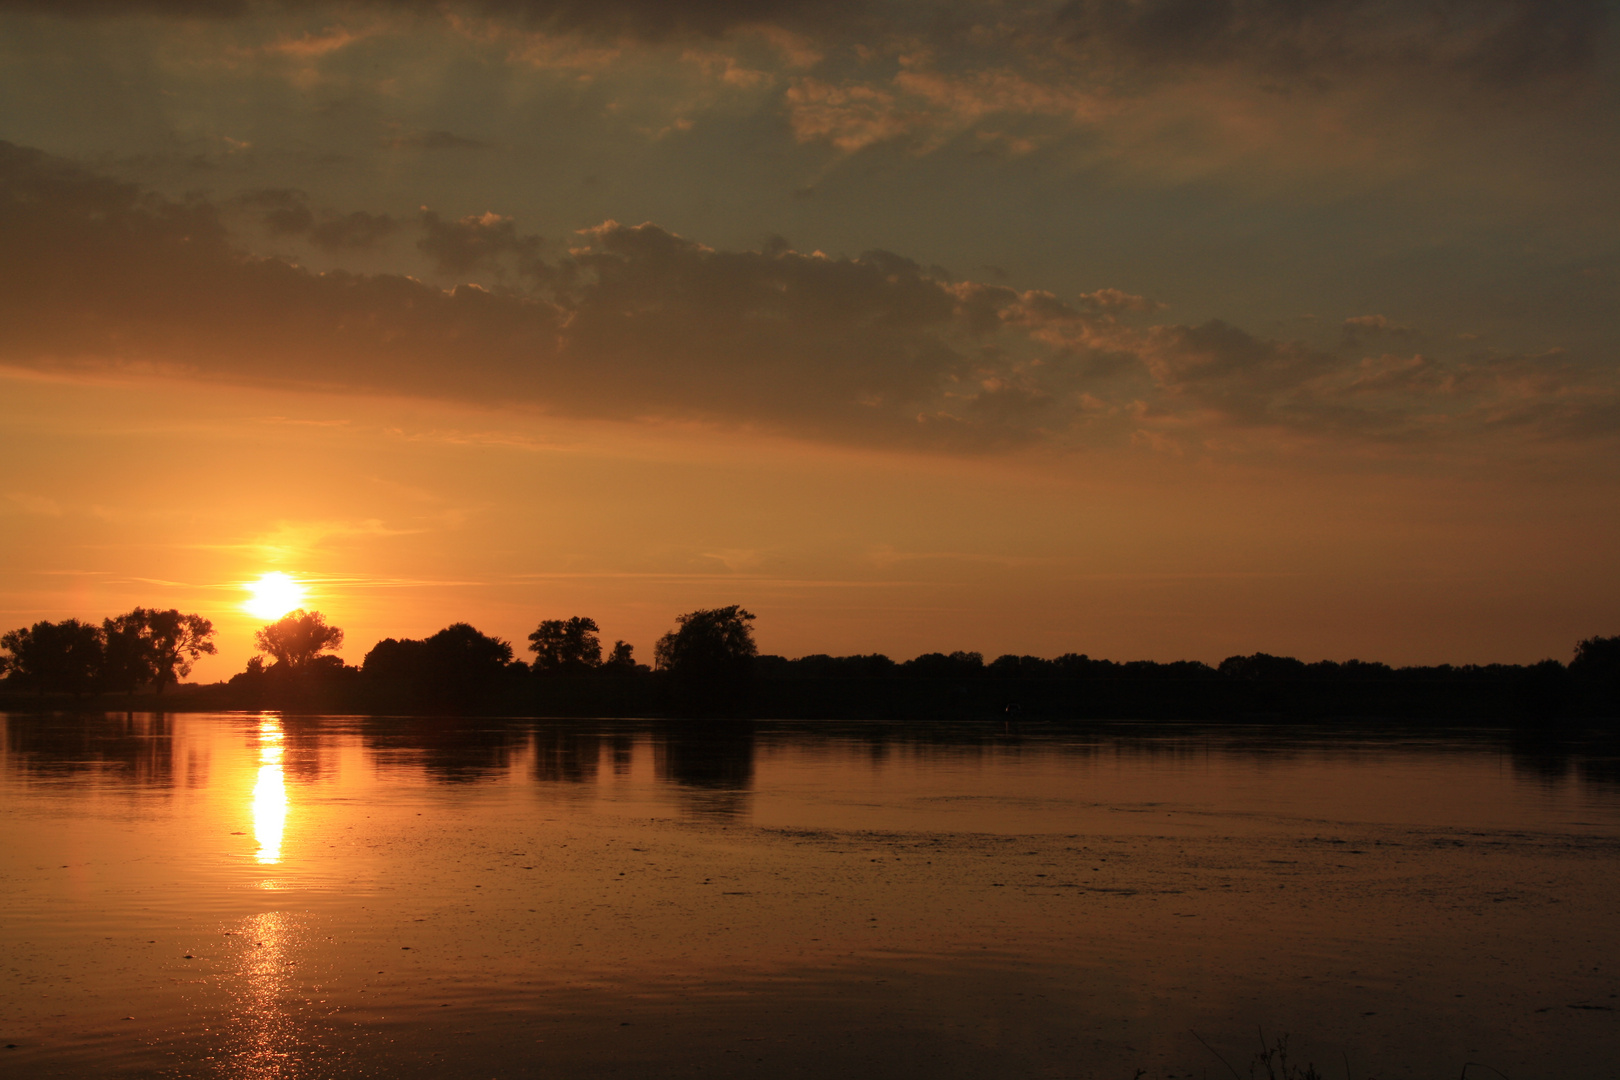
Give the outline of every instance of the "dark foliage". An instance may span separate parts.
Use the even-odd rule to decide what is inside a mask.
[[[575,616],[568,619],[543,620],[529,636],[529,650],[537,654],[532,667],[538,673],[580,673],[600,666],[602,649],[598,635],[600,628],[592,618]],[[624,645],[620,641],[615,647]]]
[[[383,639],[366,654],[360,671],[371,686],[404,693],[403,704],[453,709],[488,699],[510,681],[514,672],[523,673],[527,666],[514,662],[512,646],[504,640],[483,634],[467,623],[456,623],[425,639]]]
[[[602,665],[604,671],[616,674],[632,674],[639,668],[633,656],[633,646],[622,640],[616,640],[608,658]]]
[[[161,611],[136,608],[132,614],[143,620],[142,635],[147,643],[155,687],[160,694],[166,685],[190,674],[194,660],[205,654],[216,654],[216,646],[209,640],[214,632],[210,621],[196,614],[183,614],[175,609]]]
[[[669,705],[676,713],[698,716],[740,715],[755,709],[755,699],[749,688],[757,647],[749,624],[756,616],[735,604],[722,608],[697,610],[677,617],[678,628],[666,634],[654,645],[657,668],[668,682]]]
[[[260,632],[261,656],[209,698],[207,707],[267,707],[381,713],[479,712],[539,716],[684,716],[798,719],[1146,719],[1267,721],[1407,718],[1418,722],[1509,723],[1528,738],[1568,731],[1570,722],[1620,721],[1620,636],[1584,638],[1567,667],[1551,659],[1528,665],[1441,665],[1399,668],[1361,660],[1308,662],[1262,653],[1229,657],[1216,668],[1199,662],[1110,661],[1074,653],[1049,658],[1007,654],[987,663],[978,652],[928,653],[899,664],[883,655],[757,656],[749,611],[733,606],[689,612],[656,644],[657,671],[635,663],[632,646],[618,640],[604,661],[595,620],[581,616],[543,622],[531,638],[543,678],[533,678],[507,642],[459,622],[425,639],[384,639],[367,652],[362,669],[348,668],[330,652],[343,638],[319,613],[297,612]],[[189,672],[192,660],[213,650],[211,624],[200,616],[138,608],[96,626],[76,620],[38,623],[0,635],[0,670],[10,691],[73,695],[161,686]]]
[[[320,663],[341,662],[335,657],[321,656],[326,652],[341,647],[344,635],[341,629],[327,624],[322,613],[298,609],[256,632],[255,639],[260,650],[272,657],[276,666],[284,668],[288,673],[304,671]]]
[[[143,633],[144,627],[143,610],[138,608],[134,612],[104,620],[102,626],[104,656],[100,681],[103,689],[114,692],[129,693],[155,679],[148,643]]]
[[[1575,707],[1584,714],[1611,716],[1620,715],[1620,636],[1586,638],[1578,643],[1575,654],[1568,668]]]
[[[0,636],[0,645],[11,653],[7,661],[8,681],[21,688],[44,693],[82,694],[94,688],[104,657],[101,629],[91,624],[69,618],[59,623],[41,621],[30,627],[12,631]]]
[[[722,608],[699,610],[677,616],[678,628],[661,637],[654,648],[658,668],[681,678],[709,680],[734,679],[746,674],[757,650],[749,623],[756,617],[736,604]]]
[[[4,664],[10,686],[42,693],[82,694],[94,691],[128,692],[148,683],[159,693],[169,684],[189,674],[197,657],[215,652],[212,623],[199,615],[137,607],[126,614],[104,620],[101,627],[72,618],[57,624],[45,621],[0,635],[0,645],[11,654]]]

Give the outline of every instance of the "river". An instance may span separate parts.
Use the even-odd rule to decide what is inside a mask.
[[[1499,730],[1091,725],[469,720],[213,714],[12,715],[0,739],[0,1070],[8,1077],[679,1077],[1178,1078],[1267,1075],[1255,1052],[1286,1039],[1289,1062],[1334,1077],[1603,1077],[1620,1065],[1620,765],[1614,744],[1587,737],[1529,740]]]

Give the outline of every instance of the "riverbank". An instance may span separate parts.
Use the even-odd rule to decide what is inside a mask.
[[[823,674],[796,662],[773,663],[767,656],[749,678],[704,683],[645,670],[618,674],[540,675],[518,667],[504,678],[477,685],[441,686],[371,678],[352,668],[322,673],[316,678],[237,677],[228,683],[182,684],[158,693],[66,695],[0,690],[0,711],[133,711],[201,712],[246,710],[387,715],[440,715],[895,720],[1079,720],[1124,719],[1292,723],[1372,719],[1420,721],[1426,724],[1491,723],[1535,728],[1571,724],[1614,726],[1619,712],[1611,689],[1574,680],[1563,666],[1397,669],[1368,674],[1337,668],[1315,672],[1237,676],[1205,669],[1188,673],[1163,664],[1142,672],[1108,672],[1091,677],[1007,675],[988,670],[935,674],[895,671],[873,674]]]

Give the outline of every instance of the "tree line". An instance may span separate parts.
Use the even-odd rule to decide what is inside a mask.
[[[620,639],[604,649],[598,622],[586,615],[542,620],[528,637],[529,660],[518,658],[512,644],[460,621],[424,638],[385,638],[352,667],[335,655],[345,636],[318,611],[295,611],[256,632],[257,655],[231,681],[225,707],[326,706],[356,711],[500,711],[555,715],[724,714],[795,717],[1030,715],[1034,716],[1359,715],[1620,715],[1620,636],[1584,638],[1567,665],[1551,659],[1530,665],[1393,666],[1357,660],[1308,662],[1261,653],[1228,657],[1216,666],[1198,662],[1111,661],[1073,652],[1052,658],[1007,654],[988,661],[977,652],[930,653],[900,662],[880,654],[789,658],[758,654],[751,611],[734,605],[686,612],[654,645],[652,666],[637,662],[632,645]],[[39,623],[0,636],[0,669],[7,687],[49,693],[128,692],[144,686],[157,692],[189,673],[196,658],[214,652],[212,623],[198,615],[138,608],[97,625],[73,620]]]
[[[617,639],[604,656],[599,624],[591,617],[542,620],[528,638],[528,651],[535,654],[531,663],[516,659],[512,643],[482,633],[468,623],[458,622],[424,639],[384,639],[371,648],[355,671],[365,677],[388,680],[448,683],[469,686],[519,673],[545,676],[646,674],[652,670],[636,661],[632,644]],[[722,608],[702,609],[676,616],[676,627],[657,641],[653,653],[659,670],[680,677],[724,678],[742,676],[758,652],[750,624],[756,616],[736,604]],[[251,659],[246,675],[271,679],[343,672],[344,666],[332,652],[342,645],[343,631],[327,624],[322,613],[297,610],[257,632],[256,640],[262,655]]]

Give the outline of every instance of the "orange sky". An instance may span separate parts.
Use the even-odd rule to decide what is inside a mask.
[[[274,569],[304,579],[357,662],[374,641],[467,621],[520,644],[539,619],[588,614],[645,658],[679,611],[739,602],[757,613],[761,649],[788,654],[953,650],[1216,661],[1238,651],[1428,663],[1566,658],[1578,637],[1620,632],[1616,430],[1620,422],[1614,36],[1601,4],[1487,0],[1469,21],[1431,23],[1358,2],[1304,16],[1255,0],[1195,28],[1110,2],[1010,10],[983,0],[935,18],[919,3],[688,4],[679,19],[639,2],[219,6],[154,2],[128,6],[0,4],[0,616],[3,626],[172,605],[213,618],[222,650],[196,676],[226,677],[252,654],[242,583]]]

